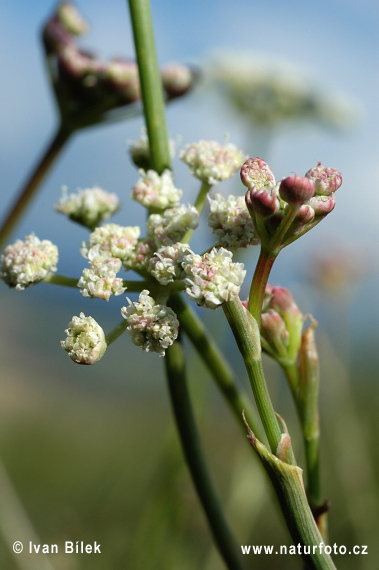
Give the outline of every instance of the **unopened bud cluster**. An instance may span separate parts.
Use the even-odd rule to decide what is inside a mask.
[[[288,364],[296,361],[301,344],[302,332],[304,317],[294,301],[291,294],[287,289],[280,287],[275,287],[268,285],[266,288],[262,307],[261,326],[262,347],[281,364]]]
[[[43,28],[43,40],[52,81],[62,116],[69,115],[71,120],[75,119],[77,126],[84,126],[102,121],[108,112],[119,107],[134,103],[141,98],[138,67],[135,61],[125,58],[119,58],[108,61],[104,61],[88,51],[76,46],[76,36],[84,34],[88,30],[88,26],[74,6],[68,2],[64,2],[57,6],[56,11]],[[192,69],[184,65],[172,64],[162,71],[162,84],[168,100],[182,95],[189,91],[195,83],[197,75]]]
[[[80,313],[80,317],[74,316],[68,326],[66,331],[67,338],[61,342],[61,346],[68,354],[73,361],[79,364],[90,365],[99,361],[106,351],[107,346],[103,329],[98,324],[92,317],[85,317],[84,313]]]
[[[298,176],[294,174],[276,183],[274,175],[266,162],[259,158],[252,158],[245,162],[241,169],[241,181],[248,189],[245,199],[257,235],[263,246],[269,251],[273,246],[276,252],[290,243],[308,231],[317,224],[329,213],[335,208],[335,192],[342,183],[342,176],[337,170],[327,167],[323,167],[321,163],[307,172],[305,176]]]

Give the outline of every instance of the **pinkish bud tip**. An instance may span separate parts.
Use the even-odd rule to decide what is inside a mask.
[[[292,203],[303,204],[311,199],[315,192],[315,185],[313,181],[306,177],[298,176],[294,174],[282,180],[280,184],[279,191],[280,197],[288,203]]]
[[[341,186],[342,182],[342,176],[340,172],[333,168],[329,167],[324,167],[319,161],[317,166],[311,169],[306,173],[306,177],[313,181],[315,185],[315,195],[323,195],[327,196],[334,192]]]
[[[267,163],[262,159],[258,157],[253,158],[249,158],[243,165],[241,169],[241,174],[240,174],[243,185],[250,189],[253,188],[256,190],[272,188],[275,184],[275,178],[273,173]]]

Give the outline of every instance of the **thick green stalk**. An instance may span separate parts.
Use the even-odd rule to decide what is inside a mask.
[[[228,303],[224,303],[223,308],[236,340],[247,370],[257,406],[272,453],[275,455],[281,440],[282,435],[270,397],[265,379],[262,365],[261,354],[260,335],[258,326],[254,318],[247,312],[238,297],[237,299]],[[296,464],[292,453],[291,463]]]
[[[20,191],[12,206],[5,217],[0,230],[0,247],[2,246],[34,196],[39,186],[54,162],[57,158],[71,135],[73,131],[62,125],[61,125],[52,139],[32,173]]]
[[[178,340],[166,350],[165,362],[169,389],[171,401],[182,446],[192,478],[209,523],[216,544],[229,570],[241,570],[245,568],[240,551],[233,537],[225,519],[219,500],[215,493],[205,462],[187,387],[186,380],[184,354],[182,343]]]
[[[147,131],[153,168],[160,174],[165,169],[171,169],[170,157],[164,109],[164,100],[161,79],[156,54],[150,4],[149,0],[129,0],[129,5],[134,37],[141,87],[142,98]]]
[[[325,545],[316,524],[307,500],[302,479],[302,471],[298,466],[285,463],[269,452],[267,448],[259,442],[247,423],[248,437],[253,448],[260,458],[270,477],[276,492],[289,530],[297,552],[305,561],[308,569],[317,570],[335,570],[335,566],[329,554],[325,554]]]
[[[125,331],[128,325],[128,323],[126,319],[122,319],[122,320],[111,332],[106,335],[106,342],[108,346],[111,344],[121,336]]]
[[[188,305],[180,294],[171,296],[170,305],[178,316],[181,328],[185,333],[197,351],[200,358],[202,359],[225,398],[236,418],[245,432],[245,425],[242,418],[242,411],[244,410],[249,422],[253,427],[255,433],[260,434],[259,420],[250,400],[238,387],[235,381],[233,373],[228,363],[214,341],[211,334],[206,328],[189,305]],[[262,433],[257,437],[262,438]]]
[[[260,328],[262,307],[265,290],[272,267],[277,255],[267,251],[263,247],[261,250],[254,274],[250,290],[248,305],[248,309],[258,324],[259,329]]]

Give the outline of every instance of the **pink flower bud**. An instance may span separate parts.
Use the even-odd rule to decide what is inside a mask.
[[[324,216],[330,213],[334,209],[335,205],[335,194],[333,193],[327,196],[325,195],[319,195],[315,196],[309,200],[309,205],[313,208],[316,215],[320,216]]]
[[[272,192],[269,190],[260,190],[256,191],[253,187],[252,189],[248,190],[245,197],[246,204],[249,210],[261,215],[265,217],[272,215],[278,212],[280,208],[279,200],[274,192]]]
[[[315,186],[313,181],[306,177],[298,176],[294,174],[282,180],[279,187],[279,193],[281,198],[290,204],[303,204],[309,200],[314,194],[315,190]]]
[[[301,224],[305,224],[310,222],[314,219],[315,215],[315,211],[311,205],[305,204],[300,207],[300,208],[297,215],[297,219]]]
[[[313,181],[315,185],[315,195],[323,195],[327,196],[334,192],[341,186],[342,182],[342,174],[335,169],[330,167],[326,167],[322,166],[321,162],[318,162],[317,166],[311,169],[306,173],[306,177]]]
[[[273,173],[267,163],[259,157],[248,159],[243,165],[241,169],[241,180],[244,185],[249,188],[253,188],[256,190],[272,188],[275,184],[275,178]]]

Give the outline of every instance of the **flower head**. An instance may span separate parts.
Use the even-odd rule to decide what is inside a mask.
[[[241,180],[244,185],[249,188],[254,188],[255,191],[269,189],[275,186],[276,182],[273,172],[265,161],[258,157],[254,158],[249,158],[243,165],[241,169]]]
[[[1,264],[0,277],[9,286],[21,290],[44,279],[49,273],[57,270],[58,256],[58,248],[48,240],[41,240],[33,234],[26,236],[25,241],[18,240],[13,244],[6,247],[0,259]]]
[[[73,361],[79,364],[90,365],[95,363],[101,359],[106,350],[107,346],[103,329],[98,324],[92,317],[85,317],[84,313],[80,313],[80,317],[74,316],[66,329],[67,338],[61,342],[61,346],[68,354]]]
[[[193,68],[186,65],[175,63],[168,63],[163,66],[161,70],[161,75],[163,86],[169,98],[171,99],[185,94],[193,88],[199,73]]]
[[[133,188],[131,196],[132,198],[150,210],[163,210],[174,207],[178,205],[182,194],[182,190],[176,188],[173,181],[172,171],[166,170],[160,175],[152,169],[145,172],[140,170],[141,177]]]
[[[147,171],[152,169],[152,164],[151,160],[149,144],[145,129],[142,132],[141,138],[135,141],[128,141],[130,155],[133,162],[138,168]],[[173,158],[175,154],[175,142],[171,139],[167,142],[169,142],[169,150],[171,158]]]
[[[156,304],[153,298],[149,296],[149,291],[143,290],[140,294],[138,302],[132,303],[128,298],[129,306],[121,309],[122,316],[126,319],[128,324],[127,331],[132,336],[132,340],[135,345],[140,346],[142,350],[156,352],[163,357],[165,353],[165,349],[172,345],[178,335],[179,323],[173,310],[165,305]]]
[[[154,214],[150,215],[147,221],[147,232],[155,241],[158,247],[170,245],[181,240],[185,234],[190,229],[195,229],[198,225],[199,214],[196,208],[192,206],[181,205],[174,208],[167,209],[161,214]]]
[[[88,242],[83,242],[80,251],[84,258],[92,259],[101,256],[105,259],[110,257],[119,258],[122,262],[132,252],[137,243],[138,238],[140,234],[140,228],[137,226],[132,227],[130,226],[126,227],[111,223],[98,227],[90,234]]]
[[[335,192],[342,184],[342,176],[340,172],[333,168],[327,167],[322,166],[321,162],[318,162],[317,166],[311,169],[307,172],[305,176],[314,182],[315,186],[315,194],[322,196],[328,196]]]
[[[212,185],[224,180],[231,178],[241,166],[246,158],[246,155],[234,145],[230,143],[223,146],[214,141],[206,141],[202,140],[187,146],[185,150],[179,153],[180,158],[190,167],[190,171],[194,176],[207,183]]]
[[[191,251],[188,245],[179,242],[169,246],[160,248],[150,260],[148,270],[157,280],[160,284],[165,285],[178,279],[184,279],[186,275],[181,265],[184,257],[187,253]]]
[[[91,262],[91,267],[84,269],[83,273],[77,285],[81,290],[81,294],[85,297],[95,298],[96,297],[108,301],[111,295],[117,296],[123,293],[126,289],[123,285],[123,279],[115,277],[117,273],[121,268],[121,260],[117,258],[110,258],[104,259],[100,257]]]
[[[91,229],[95,228],[103,221],[107,219],[119,209],[119,201],[117,195],[106,191],[98,187],[79,189],[77,194],[72,193],[68,196],[66,187],[62,187],[62,196],[55,205],[55,210],[60,213],[67,215],[72,220]]]
[[[199,305],[209,308],[215,309],[223,303],[233,300],[239,294],[240,288],[244,279],[246,272],[242,263],[232,263],[232,252],[222,248],[214,248],[209,252],[201,256],[192,252],[185,256],[182,263],[182,267],[188,276],[185,280],[187,286],[186,292],[190,299],[194,301]]]
[[[245,247],[248,245],[255,245],[259,242],[256,237],[253,224],[243,196],[235,196],[231,195],[225,199],[219,194],[215,194],[214,198],[208,197],[210,208],[210,212],[208,220],[208,224],[213,230],[213,234],[217,235],[219,239],[219,243],[231,248]]]

